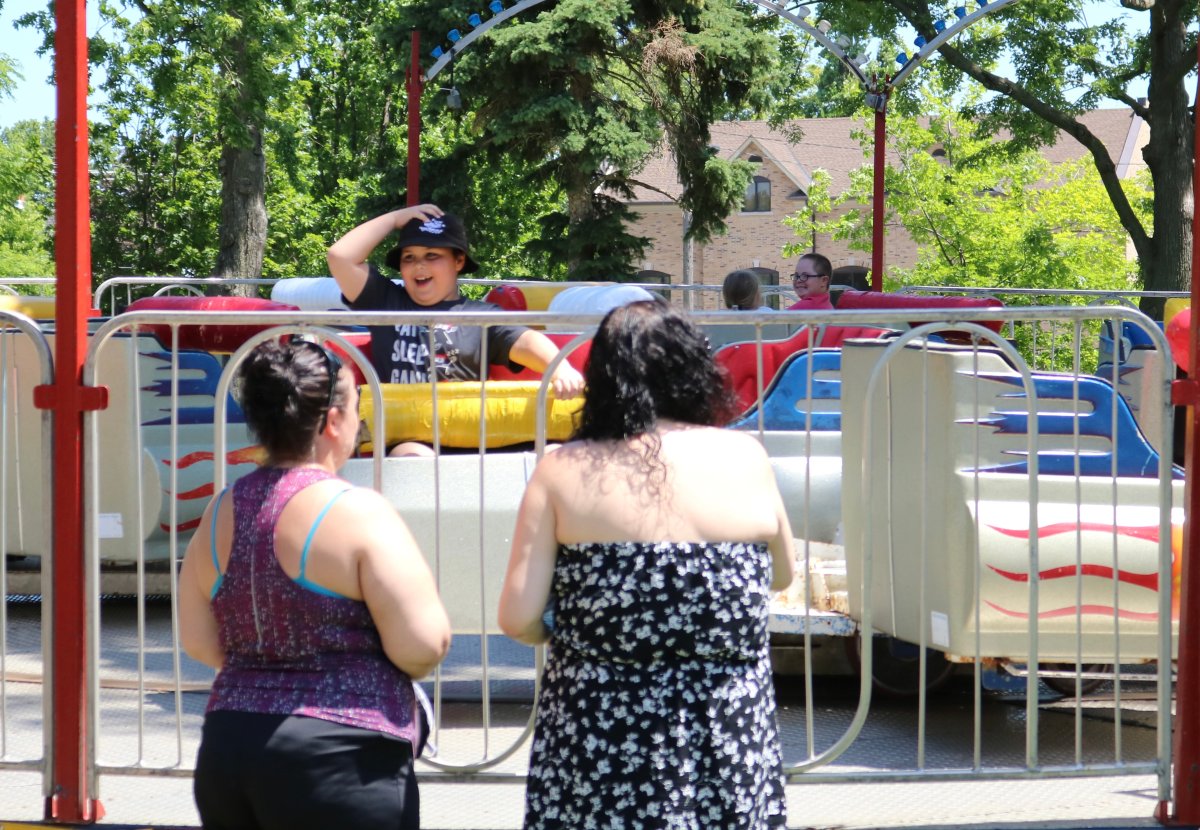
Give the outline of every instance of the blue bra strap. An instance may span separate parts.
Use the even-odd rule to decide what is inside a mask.
[[[212,513],[210,533],[210,546],[213,563],[217,576],[210,594],[210,599],[216,595],[223,581],[224,576],[220,567],[217,549],[217,522],[219,510],[224,497],[230,488],[228,486],[218,494]]]
[[[307,587],[317,587],[307,579],[306,574],[307,559],[312,541],[318,527],[335,502],[345,493],[349,492],[354,488],[347,488],[336,493],[322,509],[316,517],[307,536],[302,549],[298,576],[296,581]],[[328,592],[332,595],[340,596],[333,592]]]

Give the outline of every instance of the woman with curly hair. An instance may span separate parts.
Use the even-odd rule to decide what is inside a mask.
[[[315,342],[270,340],[250,352],[240,370],[238,396],[249,428],[267,452],[267,462],[212,499],[186,552],[179,585],[181,642],[188,655],[219,670],[208,702],[193,784],[197,806],[204,828],[419,828],[419,807],[413,766],[424,732],[413,680],[430,672],[449,650],[450,626],[428,566],[404,522],[379,492],[352,486],[336,474],[355,449],[359,425],[357,385],[334,353]]]
[[[525,827],[766,828],[786,825],[783,778],[767,639],[768,608],[772,590],[787,587],[794,571],[792,535],[767,455],[753,435],[722,428],[735,409],[700,329],[663,302],[639,302],[615,309],[605,317],[593,342],[587,369],[585,401],[574,440],[541,459],[524,493],[499,609],[500,626],[510,636],[525,643],[551,642],[543,676],[527,786]]]

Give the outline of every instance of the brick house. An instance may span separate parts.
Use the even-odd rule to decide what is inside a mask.
[[[704,245],[693,245],[693,282],[719,286],[728,272],[740,268],[763,268],[772,283],[782,275],[784,285],[789,285],[795,259],[782,257],[783,245],[802,241],[782,223],[784,217],[805,209],[813,170],[820,168],[829,173],[834,195],[848,189],[850,172],[871,162],[851,133],[864,125],[858,118],[823,118],[791,121],[785,130],[776,130],[764,121],[719,122],[711,126],[711,141],[723,158],[744,159],[760,165],[746,195],[744,209],[727,218],[728,232]],[[675,201],[682,190],[668,156],[658,155],[635,177],[647,186],[636,188],[632,204],[640,216],[629,229],[652,240],[641,265],[645,272],[664,272],[673,283],[681,281],[683,270],[683,216]],[[1122,179],[1146,167],[1140,151],[1148,139],[1149,128],[1141,118],[1124,108],[1089,111],[1080,119],[1107,146]],[[828,255],[835,269],[846,268],[844,275],[870,266],[870,253],[849,250],[845,243],[821,235],[805,241],[805,248]],[[886,265],[912,266],[916,258],[916,246],[901,226],[889,224],[886,230]],[[1042,151],[1049,162],[1057,164],[1083,157],[1083,146],[1066,136]],[[719,294],[706,292],[697,307],[718,308]],[[888,152],[888,164],[895,163],[894,153]]]

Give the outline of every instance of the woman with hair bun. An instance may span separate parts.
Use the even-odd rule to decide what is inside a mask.
[[[264,342],[247,356],[239,375],[239,400],[251,432],[266,450],[267,462],[216,496],[207,508],[185,554],[179,585],[181,642],[188,655],[218,670],[206,711],[194,782],[195,799],[204,828],[419,828],[419,806],[413,765],[425,732],[413,680],[429,673],[449,650],[450,626],[429,569],[403,520],[378,492],[352,486],[335,474],[354,451],[359,424],[358,391],[352,375],[327,347],[296,339]]]
[[[791,584],[794,552],[791,531],[767,455],[751,434],[721,428],[736,410],[699,328],[663,302],[639,302],[615,309],[605,317],[593,342],[586,374],[585,401],[574,440],[541,459],[524,493],[499,606],[499,623],[508,635],[523,642],[551,644],[542,680],[527,786],[525,828],[630,827],[699,827],[752,829],[786,826],[784,784],[767,639],[770,593]]]

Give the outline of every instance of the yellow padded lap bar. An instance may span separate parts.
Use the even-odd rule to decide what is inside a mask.
[[[48,296],[14,295],[3,294],[0,298],[0,310],[18,312],[34,319],[53,319],[55,315],[56,296]]]
[[[535,441],[538,381],[488,381],[486,385],[486,448],[490,449]],[[385,413],[385,442],[388,447],[406,440],[433,443],[433,394],[431,384],[381,384]],[[478,448],[480,438],[481,382],[439,382],[437,388],[440,441],[442,446],[458,448]],[[560,441],[568,438],[574,427],[574,415],[582,406],[582,398],[564,401],[556,400],[551,389],[547,398],[547,440]],[[374,410],[369,388],[364,386],[361,390],[360,416],[369,428],[374,428]],[[366,442],[361,449],[366,453],[372,450],[371,444]]]

